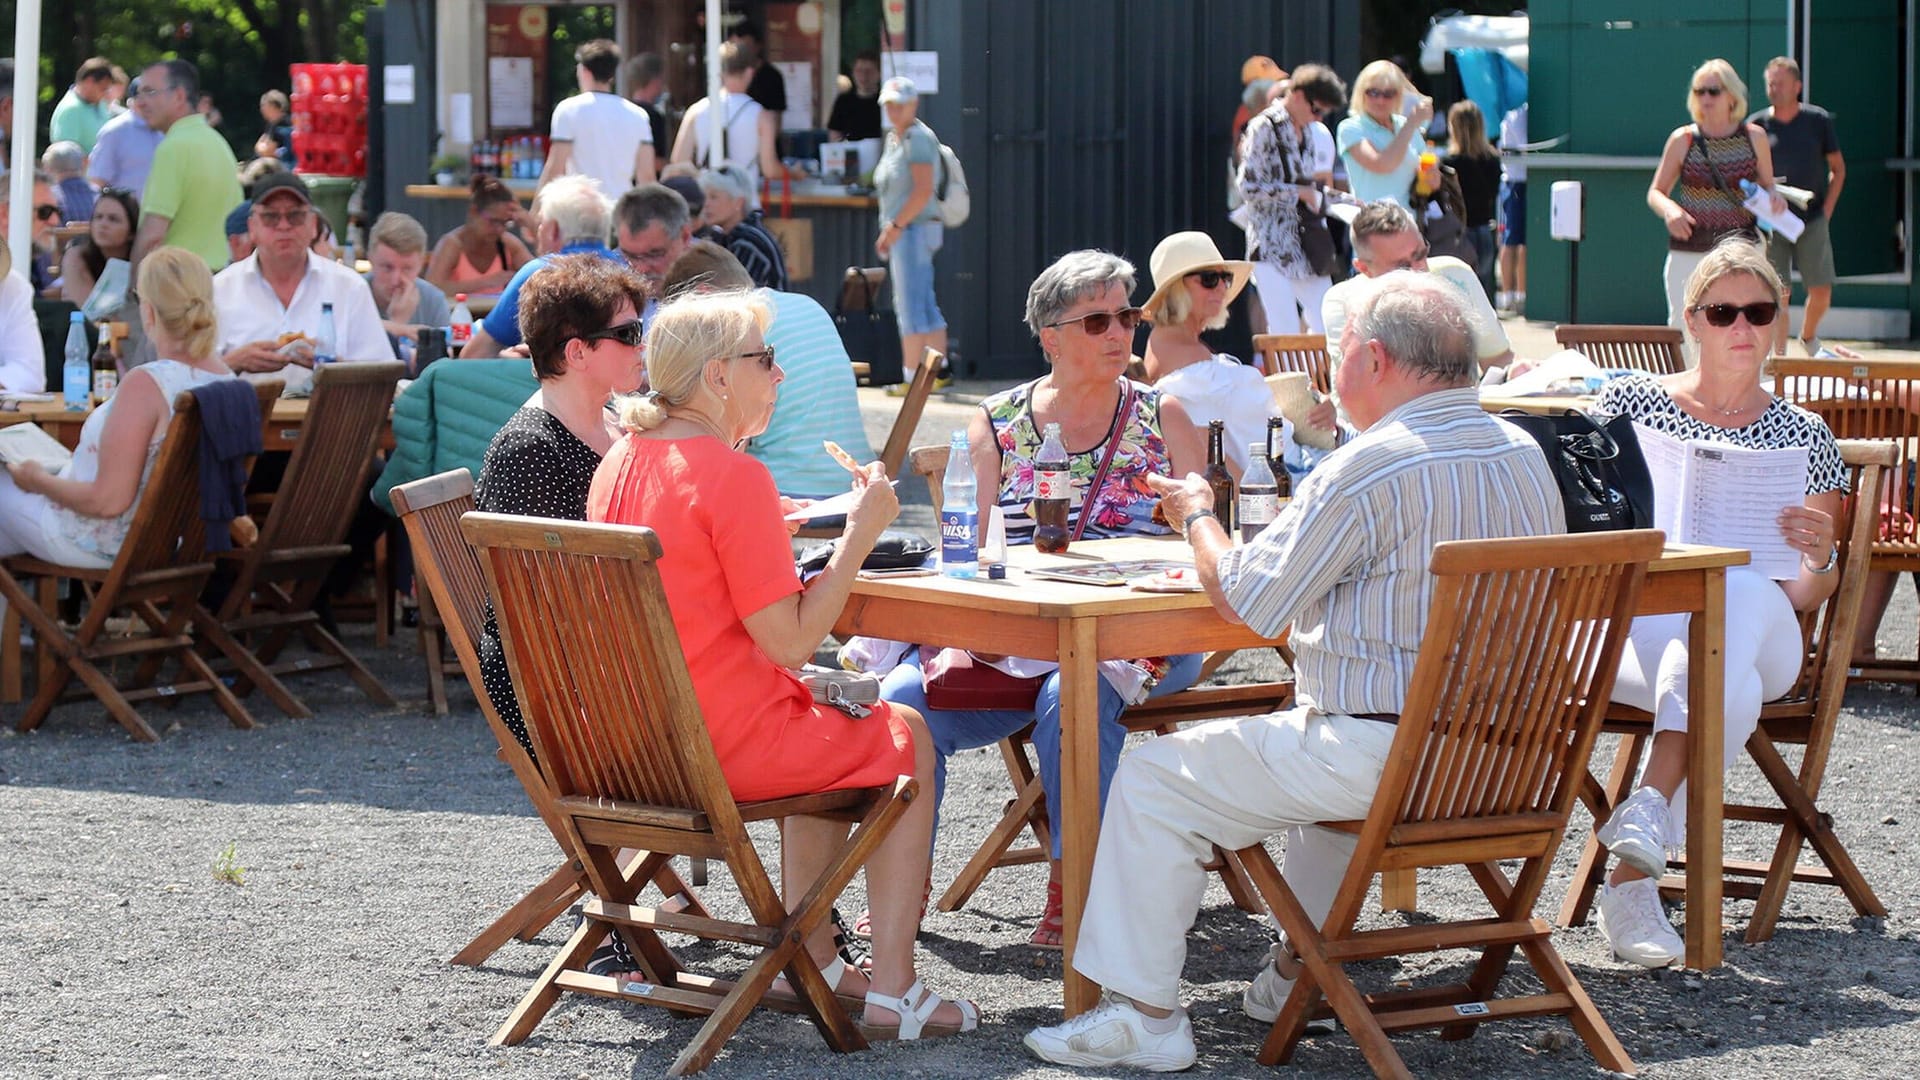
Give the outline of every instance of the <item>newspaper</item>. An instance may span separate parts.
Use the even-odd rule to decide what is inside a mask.
[[[1681,440],[1636,423],[1635,430],[1654,485],[1654,523],[1672,542],[1747,549],[1751,554],[1751,567],[1777,581],[1798,577],[1801,554],[1787,543],[1777,519],[1785,507],[1804,503],[1810,467],[1810,448],[1798,447],[1770,450],[1748,449],[1700,439]]]
[[[26,422],[0,427],[0,461],[10,465],[20,465],[29,462],[37,462],[50,473],[60,473],[72,458],[71,451],[35,423]]]

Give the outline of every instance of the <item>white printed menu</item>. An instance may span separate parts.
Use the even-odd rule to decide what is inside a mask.
[[[1634,428],[1653,481],[1655,527],[1665,531],[1670,542],[1748,549],[1752,568],[1778,581],[1798,577],[1801,555],[1785,541],[1777,518],[1784,507],[1804,504],[1811,454],[1805,446],[1763,451],[1703,440],[1681,440],[1638,424]]]

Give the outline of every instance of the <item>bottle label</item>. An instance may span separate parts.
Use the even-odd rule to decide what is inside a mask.
[[[943,565],[959,565],[976,564],[978,557],[978,515],[976,510],[943,509],[940,515],[941,559]]]
[[[471,323],[462,323],[456,322],[449,327],[449,344],[453,346],[464,346],[470,342],[473,330]]]
[[[1280,503],[1278,495],[1274,491],[1258,492],[1242,492],[1239,497],[1238,516],[1241,525],[1264,525],[1272,523],[1277,516]]]
[[[1070,472],[1063,470],[1055,470],[1041,471],[1037,470],[1034,474],[1035,482],[1035,498],[1039,500],[1069,499],[1071,495]]]
[[[98,368],[93,372],[93,394],[97,401],[104,401],[111,397],[117,388],[118,376],[117,370],[112,368]]]

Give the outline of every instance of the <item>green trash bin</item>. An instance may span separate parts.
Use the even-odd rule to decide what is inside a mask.
[[[326,217],[332,228],[336,246],[344,244],[347,235],[349,199],[359,181],[355,178],[310,174],[301,174],[301,179],[305,182],[315,208]]]

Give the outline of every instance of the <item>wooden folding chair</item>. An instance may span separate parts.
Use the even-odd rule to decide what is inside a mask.
[[[1254,352],[1267,375],[1289,372],[1303,372],[1310,374],[1315,391],[1324,397],[1331,394],[1331,361],[1325,334],[1265,334],[1252,337]]]
[[[898,479],[916,428],[921,418],[945,356],[932,348],[928,348],[908,387],[879,459],[883,464],[889,477]],[[840,536],[843,530],[840,526],[826,527],[803,526],[795,535],[801,538],[828,539]],[[939,506],[939,497],[936,491],[935,506]]]
[[[511,938],[530,941],[587,891],[585,870],[541,772],[494,709],[484,687],[477,651],[486,616],[486,581],[478,556],[460,532],[460,517],[474,508],[472,476],[463,468],[394,487],[390,493],[395,512],[406,529],[413,552],[423,608],[428,601],[445,614],[446,639],[455,654],[456,669],[466,675],[482,715],[496,739],[498,758],[510,767],[567,858],[454,956],[453,963],[478,967]],[[678,911],[700,917],[710,914],[670,866],[662,865],[652,879]]]
[[[1896,454],[1879,501],[1877,528],[1872,535],[1871,572],[1909,573],[1920,590],[1920,498],[1916,498],[1916,477],[1920,467],[1920,361],[1821,359],[1774,357],[1770,363],[1775,393],[1799,404],[1820,416],[1837,438],[1889,440]],[[1853,678],[1863,681],[1895,681],[1915,684],[1920,693],[1920,661],[1879,659],[1854,669]]]
[[[555,808],[585,865],[592,895],[582,907],[586,918],[491,1041],[515,1045],[529,1034],[565,990],[707,1015],[707,1021],[668,1071],[677,1076],[703,1069],[755,1004],[787,1005],[766,993],[783,969],[800,1007],[836,1051],[862,1049],[864,1042],[802,945],[829,916],[830,906],[908,807],[918,783],[904,775],[887,787],[829,792],[747,804],[733,801],[698,707],[656,564],[662,549],[651,529],[472,513],[462,519],[463,534],[479,549],[515,686]],[[746,830],[746,822],[817,815],[859,824],[816,882],[783,882],[789,895],[802,897],[792,911],[782,902]],[[753,921],[739,923],[634,906],[640,885],[675,854],[700,855],[728,864]],[[758,946],[758,951],[737,983],[698,975],[684,969],[659,940],[662,931]],[[622,934],[648,977],[646,985],[625,984],[579,970],[596,942],[608,930]],[[648,852],[630,877],[621,873],[614,854],[623,845]]]
[[[939,911],[959,911],[994,869],[1049,861],[1051,848],[1050,824],[1044,789],[1030,753],[1032,725],[998,743],[1015,794],[996,823],[935,904]],[[1127,708],[1120,721],[1130,732],[1172,733],[1188,722],[1277,711],[1290,705],[1294,691],[1291,681],[1227,686],[1198,686]],[[924,477],[938,505],[941,480],[950,454],[947,445],[914,447],[910,457],[912,470]],[[1219,873],[1235,904],[1250,912],[1259,910],[1251,886],[1224,854],[1218,851],[1206,868]],[[1202,681],[1210,676],[1230,654],[1211,655],[1202,670]],[[1032,832],[1032,846],[1013,847],[1023,832]]]
[[[1779,825],[1780,833],[1770,861],[1725,860],[1723,894],[1756,901],[1744,939],[1751,944],[1771,939],[1788,889],[1794,881],[1839,887],[1860,915],[1884,916],[1888,913],[1834,832],[1832,818],[1816,804],[1830,754],[1847,683],[1849,656],[1866,581],[1885,471],[1897,458],[1897,448],[1889,442],[1842,441],[1841,451],[1850,473],[1836,591],[1819,609],[1800,615],[1805,649],[1799,680],[1785,697],[1763,705],[1760,725],[1745,745],[1780,802],[1771,806],[1726,803],[1726,818]],[[1614,704],[1605,718],[1604,730],[1623,734],[1604,787],[1588,773],[1581,796],[1598,822],[1604,822],[1630,791],[1637,765],[1653,735],[1650,713]],[[1604,875],[1608,852],[1590,835],[1561,909],[1560,923],[1570,926],[1584,923]],[[1812,846],[1825,868],[1802,869],[1798,865],[1803,840]],[[1784,759],[1778,747],[1793,744],[1805,747],[1797,773]],[[1683,876],[1662,881],[1663,891],[1683,893]],[[1684,858],[1674,862],[1683,875]]]
[[[286,687],[281,675],[343,669],[372,701],[386,708],[398,704],[393,695],[339,639],[322,626],[314,607],[336,562],[352,550],[344,541],[366,490],[366,479],[404,364],[389,361],[327,364],[315,371],[309,413],[255,544],[219,556],[233,568],[234,580],[217,613],[200,608],[194,614],[195,629],[234,665],[236,693],[244,697],[257,685],[288,717],[309,718],[312,711]],[[296,632],[316,656],[280,662],[280,654]]]
[[[1664,326],[1593,324],[1564,324],[1555,328],[1556,342],[1564,349],[1578,350],[1603,369],[1632,369],[1659,375],[1685,371],[1684,336],[1680,329]]]
[[[1479,1023],[1508,1018],[1566,1014],[1602,1068],[1632,1073],[1633,1063],[1551,942],[1551,928],[1532,913],[1564,831],[1600,723],[1647,562],[1661,551],[1662,533],[1649,531],[1441,543],[1429,562],[1436,581],[1423,644],[1371,811],[1365,820],[1321,824],[1358,834],[1357,847],[1326,920],[1316,927],[1261,844],[1235,852],[1305,965],[1257,1058],[1266,1066],[1287,1062],[1310,1019],[1334,1014],[1343,1022],[1378,1077],[1410,1077],[1386,1032],[1440,1026],[1445,1039],[1469,1038]],[[1363,931],[1355,927],[1375,873],[1457,863],[1465,866],[1493,908],[1493,917]],[[1464,983],[1362,995],[1344,969],[1347,963],[1445,949],[1478,950],[1480,957]],[[1516,947],[1523,950],[1546,992],[1498,1000],[1496,991]],[[1500,861],[1520,860],[1518,875],[1510,879]]]
[[[215,569],[212,560],[182,555],[202,548],[199,475],[201,418],[193,390],[175,397],[174,412],[126,536],[113,564],[104,569],[63,566],[20,555],[0,562],[0,589],[9,609],[33,626],[40,671],[37,691],[17,726],[22,731],[37,729],[58,702],[94,698],[138,741],[157,742],[156,732],[134,707],[135,702],[157,699],[172,700],[185,693],[209,693],[236,728],[251,729],[255,723],[243,705],[196,651],[187,627],[200,592]],[[77,580],[91,595],[91,606],[70,636],[57,619],[56,588],[61,579]],[[17,632],[5,642],[9,682],[16,683],[20,661]],[[109,635],[107,621],[121,612],[130,616],[128,635]],[[121,658],[140,661],[131,673],[118,679],[109,672]],[[279,382],[256,387],[263,404],[279,396]],[[156,681],[169,658],[180,666],[173,682]],[[18,579],[38,577],[38,597],[30,596]],[[70,681],[77,677],[84,686],[80,693],[65,694]]]

